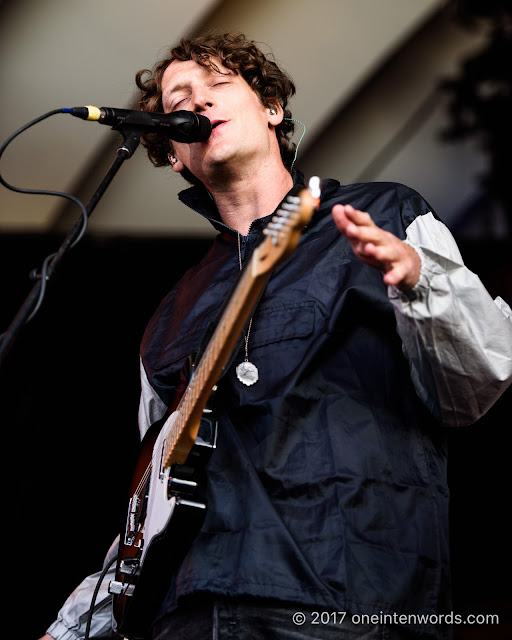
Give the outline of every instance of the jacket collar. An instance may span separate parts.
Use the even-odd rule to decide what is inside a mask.
[[[197,212],[208,220],[216,230],[222,233],[227,232],[236,236],[236,232],[221,220],[220,215],[213,199],[207,190],[204,185],[200,184],[181,191],[178,195],[179,200],[192,209]],[[291,192],[298,186],[303,188],[304,184],[304,174],[296,169],[292,170],[293,185]],[[258,219],[252,226],[260,226]],[[266,222],[269,216],[265,216],[266,217],[259,219]]]
[[[200,184],[181,191],[178,195],[179,200],[187,206],[197,212],[208,220],[217,231],[236,236],[237,232],[221,221],[220,215],[213,199],[207,190],[204,185]],[[304,188],[304,175],[300,170],[292,169],[293,186],[289,193],[292,194]],[[325,201],[329,196],[332,191],[339,187],[339,182],[332,180],[322,180],[322,195],[321,200]],[[265,227],[273,213],[254,221],[251,227],[251,231],[261,230]]]

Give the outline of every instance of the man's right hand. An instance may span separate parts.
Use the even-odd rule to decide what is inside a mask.
[[[382,229],[375,224],[368,213],[354,209],[351,205],[342,205],[338,204],[333,207],[332,212],[335,223],[338,228],[349,240],[355,255],[363,262],[382,271],[384,275],[383,280],[386,285],[393,285],[402,290],[413,288],[419,280],[421,264],[420,258],[415,249],[391,233]]]
[[[47,633],[38,640],[56,640],[49,634]]]

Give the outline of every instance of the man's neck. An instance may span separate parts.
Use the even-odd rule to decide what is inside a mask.
[[[244,177],[238,175],[221,183],[210,184],[208,188],[214,199],[221,218],[224,223],[244,236],[248,234],[251,225],[253,221],[271,214],[278,206],[293,185],[293,179],[282,163],[278,165],[270,164],[266,167],[262,167],[256,172]]]

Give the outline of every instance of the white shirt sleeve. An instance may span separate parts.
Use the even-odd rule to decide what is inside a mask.
[[[80,640],[84,638],[92,598],[100,576],[101,571],[85,578],[69,596],[60,610],[56,621],[46,631],[57,640]],[[115,563],[104,577],[95,601],[94,612],[91,623],[90,638],[107,638],[114,637],[112,614],[112,597],[108,592],[108,585],[115,577]],[[139,410],[139,424],[141,439],[150,425],[163,416],[167,408],[150,385],[141,362],[141,396]],[[105,560],[104,566],[117,555],[119,541],[118,537],[111,547]]]
[[[149,382],[145,369],[141,361],[140,365],[141,395],[140,399],[138,420],[141,440],[152,424],[163,417],[167,409],[166,405],[159,397]]]
[[[512,381],[512,311],[505,301],[498,297],[493,300],[478,277],[465,266],[455,241],[445,225],[430,213],[417,217],[407,230],[407,242],[417,250],[421,260],[420,282],[411,290],[403,292],[393,287],[388,287],[388,294],[395,310],[398,332],[402,340],[404,352],[410,364],[412,379],[418,394],[430,411],[447,426],[461,426],[475,422],[492,406]]]
[[[57,619],[46,631],[57,640],[79,640],[84,638],[92,599],[102,572],[98,572],[85,578],[69,596],[58,613]],[[108,592],[108,585],[115,575],[115,562],[104,576],[95,600],[90,629],[90,638],[114,638],[112,615],[112,597]],[[109,550],[104,562],[104,568],[116,557],[120,538],[116,538]]]

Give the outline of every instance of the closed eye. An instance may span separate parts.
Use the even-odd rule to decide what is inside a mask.
[[[186,101],[186,97],[175,102],[174,103],[171,108],[172,111],[176,110],[176,109]]]

